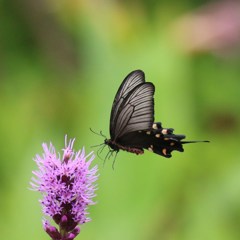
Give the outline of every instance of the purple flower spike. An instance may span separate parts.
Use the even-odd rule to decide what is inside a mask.
[[[85,155],[84,147],[82,150],[75,153],[73,149],[74,139],[67,142],[67,138],[65,138],[65,147],[63,150],[63,154],[62,159],[60,153],[56,153],[54,146],[50,143],[49,148],[44,142],[43,147],[44,152],[42,156],[36,155],[35,160],[39,170],[32,172],[35,176],[30,183],[33,190],[41,192],[43,197],[40,201],[42,205],[44,214],[51,217],[59,227],[59,229],[53,226],[46,220],[43,221],[43,225],[44,229],[53,240],[72,240],[80,233],[80,229],[77,225],[90,221],[91,219],[86,216],[88,213],[87,211],[88,205],[92,205],[96,203],[91,199],[95,196],[96,184],[93,183],[98,179],[97,173],[98,169],[97,165],[90,169],[90,165],[95,156],[91,153],[86,156]]]

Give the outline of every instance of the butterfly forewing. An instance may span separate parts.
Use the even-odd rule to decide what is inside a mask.
[[[116,122],[121,111],[120,109],[123,104],[127,97],[128,98],[130,93],[132,92],[134,88],[141,84],[145,82],[145,78],[144,74],[141,70],[137,70],[132,72],[124,79],[124,80],[120,86],[115,97],[112,108],[110,120],[110,134],[112,139],[115,138],[115,132]]]
[[[129,95],[123,102],[120,108],[119,114],[114,129],[114,135],[116,140],[121,137],[125,134],[136,131],[150,129],[154,120],[154,101],[153,97],[154,91],[154,87],[152,83],[143,83],[134,88]]]

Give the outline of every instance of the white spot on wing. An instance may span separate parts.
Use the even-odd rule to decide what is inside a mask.
[[[162,152],[165,156],[166,155],[166,151],[167,151],[165,147],[163,150],[162,148]]]
[[[150,147],[147,149],[152,152],[153,152],[153,149]]]
[[[163,129],[162,132],[162,134],[167,134],[167,129]]]

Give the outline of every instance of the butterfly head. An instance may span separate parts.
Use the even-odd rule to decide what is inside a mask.
[[[105,138],[104,143],[107,145],[113,150],[118,152],[119,150],[119,148],[117,144],[115,143],[110,139],[106,139]]]

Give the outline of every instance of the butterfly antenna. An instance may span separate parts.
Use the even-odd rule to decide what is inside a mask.
[[[95,147],[99,147],[103,145],[105,145],[105,143],[102,143],[102,144],[90,146],[91,148]]]
[[[100,131],[100,134],[96,132],[90,128],[90,131],[99,136],[106,138],[102,133],[102,131]]]
[[[100,135],[106,139],[107,137],[101,132],[103,131],[100,131]]]

